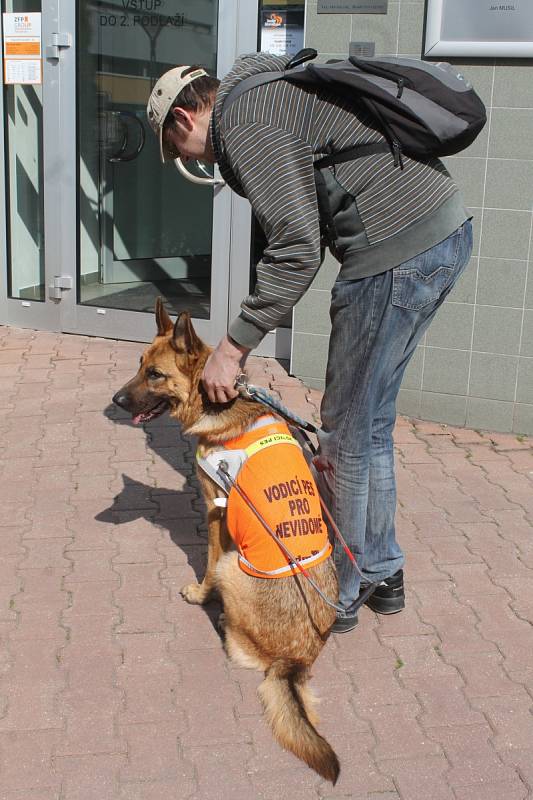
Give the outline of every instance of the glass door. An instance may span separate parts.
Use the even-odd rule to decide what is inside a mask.
[[[145,108],[152,86],[163,72],[178,64],[199,64],[222,78],[240,52],[253,51],[256,43],[257,0],[243,4],[236,0],[76,0],[68,3],[57,0],[3,0],[6,10],[42,10],[44,66],[42,87],[4,87],[5,147],[8,176],[7,239],[8,321],[16,324],[134,340],[150,341],[154,330],[153,313],[156,297],[163,296],[170,314],[189,309],[199,333],[207,342],[216,342],[226,330],[228,317],[231,216],[231,192],[226,186],[200,187],[185,180],[174,166],[160,164],[157,141],[146,121]]]
[[[32,62],[22,60],[18,77],[11,76],[18,83],[7,83],[8,69],[6,63],[1,98],[3,122],[3,164],[5,193],[0,202],[3,233],[1,245],[3,268],[0,283],[5,311],[2,318],[11,324],[39,328],[58,329],[59,313],[56,303],[48,302],[47,288],[54,280],[57,263],[52,254],[47,264],[46,252],[53,238],[53,231],[47,231],[44,210],[46,193],[45,180],[47,151],[44,135],[44,105],[52,100],[49,80],[42,72],[38,83],[26,82],[35,78],[23,66]],[[3,17],[2,25],[6,33],[20,34],[20,40],[8,45],[15,54],[28,47],[24,42],[24,32],[35,34],[35,24],[41,22],[42,40],[48,35],[48,28],[44,23],[42,0],[3,0],[1,11],[9,17]],[[39,50],[38,44],[33,43],[29,47]]]
[[[158,143],[147,123],[145,107],[153,85],[162,73],[176,65],[177,53],[181,63],[202,64],[212,75],[217,73],[218,0],[169,0],[144,4],[146,11],[139,11],[139,4],[126,4],[121,0],[80,0],[78,23],[78,112],[80,187],[80,302],[85,305],[143,312],[153,309],[157,295],[165,297],[169,311],[177,313],[186,307],[196,318],[210,320],[213,214],[213,191],[203,191],[182,179],[173,167],[160,165]]]
[[[148,125],[145,110],[150,91],[162,73],[178,64],[200,64],[212,74],[225,73],[234,58],[234,34],[227,40],[227,16],[237,22],[235,5],[219,0],[78,0],[75,23],[77,34],[76,83],[77,96],[78,234],[76,330],[128,338],[149,338],[153,330],[153,311],[158,295],[164,299],[171,315],[187,309],[196,321],[199,334],[213,342],[226,330],[228,309],[230,200],[228,190],[199,187],[185,180],[172,165],[161,165],[157,140]]]

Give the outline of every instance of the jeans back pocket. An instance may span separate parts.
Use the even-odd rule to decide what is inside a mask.
[[[467,264],[470,257],[472,242],[471,223],[467,222],[445,240],[426,251],[393,269],[392,304],[409,310],[418,310],[440,298],[442,294],[451,288]]]

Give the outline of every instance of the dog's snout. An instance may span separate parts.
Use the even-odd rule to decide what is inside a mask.
[[[120,390],[113,396],[112,401],[114,404],[120,407],[125,410],[129,409],[130,402],[130,398],[124,391]]]

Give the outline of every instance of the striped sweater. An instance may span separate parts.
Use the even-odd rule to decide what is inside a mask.
[[[382,141],[366,112],[320,89],[304,88],[279,81],[255,88],[239,96],[222,115],[222,105],[230,89],[245,77],[260,72],[284,69],[289,58],[260,53],[241,57],[223,81],[218,91],[211,122],[211,141],[221,174],[232,189],[249,200],[268,241],[258,268],[254,292],[244,299],[239,316],[230,324],[229,335],[242,346],[256,347],[266,333],[276,327],[309,287],[322,261],[319,221],[313,163],[324,155],[355,145]],[[334,253],[341,263],[339,279],[354,279],[386,271],[443,240],[468,218],[456,186],[438,159],[414,160],[404,156],[404,170],[394,167],[391,155],[384,152],[323,169],[338,235]]]

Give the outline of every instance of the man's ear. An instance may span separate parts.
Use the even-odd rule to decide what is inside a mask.
[[[157,336],[165,336],[170,335],[173,329],[173,323],[164,307],[162,298],[158,297],[156,301],[156,307],[155,311],[157,328]]]
[[[188,312],[184,311],[179,316],[174,326],[174,331],[172,345],[177,352],[186,352],[191,355],[200,355],[205,346],[194,330],[190,316]]]
[[[172,108],[172,114],[174,118],[174,123],[177,124],[183,128],[188,131],[192,130],[194,117],[194,112],[192,112],[179,106],[175,106],[177,107]]]

